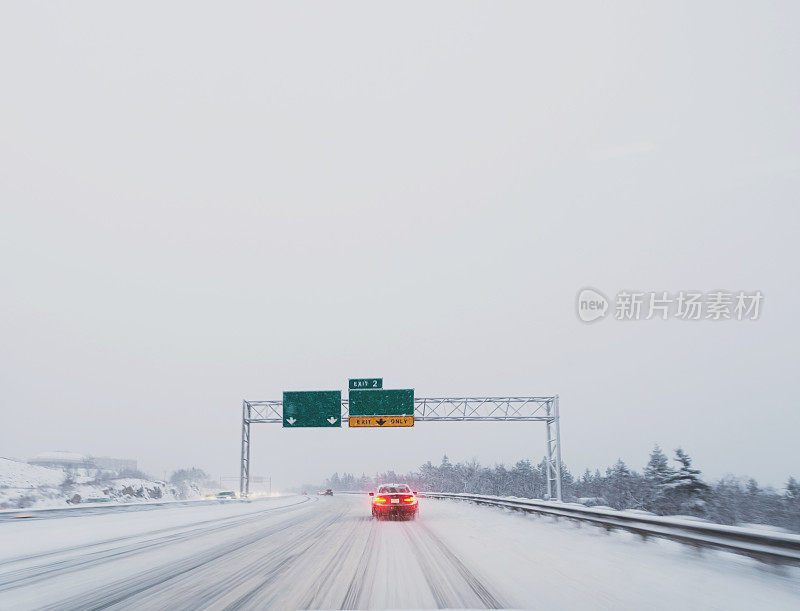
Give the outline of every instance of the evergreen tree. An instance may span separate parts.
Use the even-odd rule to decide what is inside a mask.
[[[504,465],[500,464],[495,466],[492,473],[493,489],[492,495],[505,496],[510,494],[511,482],[511,478],[509,472]]]
[[[457,483],[459,492],[469,492],[477,489],[480,478],[481,467],[474,458],[470,461],[465,463],[459,463],[454,466],[454,477]]]
[[[794,477],[790,477],[786,485],[786,489],[785,498],[789,501],[800,502],[800,483]]]
[[[211,481],[209,477],[203,470],[196,467],[194,467],[187,469],[180,469],[171,474],[170,483],[177,484],[189,482],[196,483],[203,483]]]
[[[664,495],[667,484],[676,472],[669,465],[667,457],[660,447],[656,444],[650,455],[649,460],[644,470],[645,487],[644,492],[644,505],[647,510],[657,513],[662,513],[664,506]]]
[[[529,460],[521,460],[516,463],[511,471],[512,484],[512,488],[508,493],[512,495],[527,498],[536,498],[536,489],[541,489],[541,482],[538,481],[538,473],[534,468]]]
[[[576,498],[575,491],[576,493],[575,480],[572,474],[568,469],[565,463],[561,463],[562,496],[565,501],[572,501]]]
[[[679,468],[674,470],[659,447],[655,445],[642,475],[631,469],[620,459],[602,475],[599,469],[586,469],[577,482],[562,464],[562,491],[565,499],[586,498],[589,505],[610,505],[619,509],[645,508],[663,515],[690,514],[702,516],[722,524],[767,524],[800,532],[800,483],[791,476],[782,491],[760,487],[756,481],[726,477],[710,487],[702,481],[700,471],[692,467],[692,460],[681,448],[676,450],[675,459]],[[322,487],[344,490],[371,490],[379,483],[405,483],[420,491],[449,491],[482,494],[510,495],[542,499],[546,494],[546,470],[544,460],[537,465],[528,460],[520,460],[510,468],[500,464],[490,468],[482,466],[475,460],[454,464],[444,455],[438,467],[428,461],[416,471],[402,475],[390,470],[373,477],[334,473]],[[198,470],[183,470],[175,474],[175,480],[205,475]],[[303,489],[315,489],[305,485]]]
[[[577,497],[581,498],[597,496],[597,491],[595,488],[591,471],[587,467],[582,475],[581,475],[576,483],[576,493]]]
[[[440,489],[445,492],[459,492],[458,487],[453,476],[453,466],[447,455],[444,455],[441,462],[439,469],[440,485]]]
[[[800,483],[794,477],[790,477],[786,485],[786,491],[782,498],[784,522],[785,526],[795,531],[800,531]]]
[[[436,492],[441,492],[441,488],[439,486],[438,469],[429,460],[420,467],[419,474],[420,487],[425,490]]]
[[[361,477],[360,477],[358,482],[357,489],[361,491],[371,491],[374,487],[373,481],[369,477],[362,473]]]
[[[635,480],[634,475],[624,462],[620,458],[615,464],[607,469],[606,474],[604,490],[604,496],[610,506],[616,509],[624,509],[634,507],[637,505],[635,493]]]
[[[700,470],[692,468],[691,457],[678,447],[675,451],[675,460],[681,467],[665,482],[664,491],[670,513],[687,513],[695,515],[703,515],[706,502],[706,497],[710,489],[700,478]]]
[[[645,478],[660,484],[664,482],[674,474],[674,470],[669,466],[667,457],[660,447],[656,444],[650,455],[649,460],[644,470],[644,474]]]
[[[732,476],[726,476],[714,485],[710,498],[707,516],[715,522],[731,525],[747,520],[747,504],[743,502],[747,496],[741,483],[738,479]]]

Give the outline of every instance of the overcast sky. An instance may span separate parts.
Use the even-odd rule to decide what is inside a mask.
[[[621,459],[640,469],[654,443],[686,449],[709,480],[731,472],[777,486],[800,473],[798,389],[800,176],[800,6],[795,2],[534,3],[528,2],[312,3],[8,2],[0,6],[0,456],[23,458],[54,449],[133,458],[153,474],[195,464],[216,476],[238,475],[241,399],[280,399],[283,390],[344,389],[350,376],[383,376],[386,388],[414,388],[417,396],[560,394],[564,460],[575,473]],[[410,470],[428,459],[541,460],[545,434],[542,424],[420,423],[413,430],[285,430],[272,424],[253,427],[253,475],[271,475],[277,488],[343,471]],[[761,290],[766,298],[758,321],[579,321],[575,295],[588,285],[612,297],[619,291]]]

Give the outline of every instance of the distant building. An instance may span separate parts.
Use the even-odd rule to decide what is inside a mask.
[[[117,472],[126,471],[137,471],[137,460],[133,459],[128,459],[108,457],[93,457],[94,464],[100,469],[107,471],[113,471]]]
[[[61,451],[40,453],[27,461],[28,464],[51,468],[63,469],[69,471],[75,471],[81,469],[95,469],[97,468],[92,458],[89,456],[71,452]]]
[[[27,461],[28,464],[57,469],[61,469],[74,474],[96,476],[102,473],[118,473],[125,470],[137,471],[137,461],[133,459],[127,459],[108,457],[94,457],[77,453],[62,451],[40,453]]]

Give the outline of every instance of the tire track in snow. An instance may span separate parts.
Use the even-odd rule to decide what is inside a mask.
[[[287,571],[280,583],[274,580],[265,583],[248,598],[244,607],[257,609],[268,608],[291,608],[298,609],[321,608],[336,608],[345,595],[343,589],[352,579],[352,573],[348,568],[363,560],[363,546],[359,544],[360,538],[368,539],[370,534],[364,532],[363,524],[371,522],[368,517],[353,516],[353,505],[348,502],[338,513],[335,522],[324,529],[315,531],[313,543],[307,547],[286,567]],[[363,584],[354,584],[354,593],[359,599],[363,591]]]
[[[256,579],[257,583],[246,593],[238,596],[234,601],[227,604],[224,608],[228,610],[247,608],[271,608],[271,604],[263,599],[264,592],[275,585],[280,577],[290,570],[297,561],[314,552],[315,548],[325,543],[324,534],[329,530],[336,527],[342,517],[341,513],[325,519],[321,527],[317,524],[310,525],[305,532],[282,547],[288,550],[273,557],[268,557],[261,567],[255,567],[254,572],[261,576]]]
[[[103,609],[124,603],[127,607],[129,599],[148,591],[165,585],[191,573],[200,568],[223,559],[229,554],[247,549],[260,543],[266,538],[308,521],[306,516],[298,515],[267,527],[201,553],[194,554],[165,566],[159,566],[131,576],[125,579],[110,583],[106,586],[43,608],[46,609],[78,609],[86,610]],[[167,604],[164,608],[175,606]]]
[[[308,500],[268,509],[241,516],[236,516],[207,520],[186,526],[177,526],[103,541],[84,546],[77,546],[52,552],[24,557],[18,557],[0,564],[0,572],[5,567],[26,562],[32,559],[52,558],[73,552],[106,546],[111,543],[132,542],[125,545],[89,552],[78,557],[62,559],[6,572],[0,576],[0,592],[33,584],[50,578],[91,567],[103,563],[149,552],[155,549],[183,541],[212,534],[228,528],[236,527],[261,518],[266,514],[277,515],[295,510]],[[158,535],[153,539],[146,539]]]
[[[372,521],[354,499],[331,500],[315,501],[313,507],[299,505],[286,508],[289,513],[254,516],[266,522],[245,521],[245,516],[235,523],[213,524],[214,532],[196,542],[157,539],[140,560],[113,561],[119,558],[98,558],[75,568],[75,579],[69,573],[44,585],[53,593],[45,609],[198,609],[405,608],[497,608],[505,606],[490,586],[439,537],[423,519],[413,522]],[[85,591],[68,596],[57,593],[63,583],[68,589],[73,580]],[[19,591],[22,600],[35,601],[37,584]],[[32,608],[38,605],[30,602],[19,607]]]
[[[403,524],[404,529],[412,541],[412,549],[416,555],[431,592],[439,608],[473,607],[477,601],[485,608],[496,609],[508,608],[506,604],[465,565],[440,538],[436,535],[421,521],[413,528]],[[464,589],[456,586],[452,577],[456,573],[474,596],[464,596]],[[444,566],[449,566],[451,570],[447,571]]]
[[[376,525],[371,519],[370,531],[361,552],[358,564],[355,570],[342,603],[339,609],[355,609],[359,608],[364,591],[364,586],[368,582],[367,575],[371,568],[375,553],[375,546],[377,535],[377,530]]]

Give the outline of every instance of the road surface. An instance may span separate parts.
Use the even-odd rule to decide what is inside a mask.
[[[0,609],[238,609],[477,608],[606,609],[800,609],[800,590],[797,572],[765,569],[753,561],[715,552],[702,555],[674,543],[638,540],[635,536],[511,513],[455,501],[423,500],[418,521],[372,521],[366,496],[338,495],[333,497],[293,496],[246,503],[233,502],[217,505],[161,507],[147,511],[69,516],[67,511],[45,519],[0,521]]]

